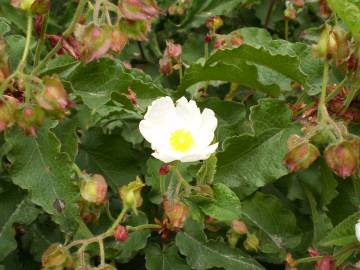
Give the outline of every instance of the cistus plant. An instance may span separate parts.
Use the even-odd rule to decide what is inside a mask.
[[[118,269],[175,270],[276,270],[360,270],[360,90],[360,2],[355,0],[191,0],[0,0],[0,242],[0,270],[114,270]]]

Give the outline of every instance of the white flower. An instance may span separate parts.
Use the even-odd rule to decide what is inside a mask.
[[[357,224],[355,226],[355,232],[357,240],[360,241],[360,219]]]
[[[209,109],[204,109],[202,113],[193,100],[189,101],[184,97],[180,98],[175,105],[170,97],[162,97],[152,102],[139,126],[140,131],[146,140],[151,143],[151,146],[154,151],[153,156],[158,159],[166,163],[178,160],[184,162],[190,162],[208,159],[211,154],[216,151],[219,143],[211,144],[214,138],[214,133],[217,126],[217,119],[213,111]]]

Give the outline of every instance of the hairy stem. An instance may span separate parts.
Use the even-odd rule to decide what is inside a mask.
[[[50,13],[48,13],[44,15],[43,19],[42,26],[39,38],[37,44],[35,52],[34,62],[34,66],[37,66],[40,60],[41,52],[41,50],[45,42],[46,33],[49,14]]]

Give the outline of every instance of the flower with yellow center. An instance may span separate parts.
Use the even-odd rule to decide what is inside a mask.
[[[217,119],[213,111],[209,109],[204,109],[202,113],[193,100],[188,101],[185,97],[180,98],[175,104],[170,97],[162,97],[152,102],[139,126],[140,132],[149,143],[154,151],[153,156],[158,159],[166,163],[178,160],[182,162],[190,162],[208,159],[210,155],[216,151],[219,143],[211,144],[214,138],[214,133],[217,126]]]

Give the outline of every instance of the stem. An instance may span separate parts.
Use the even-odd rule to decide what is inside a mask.
[[[182,185],[184,185],[185,188],[187,193],[189,193],[192,188],[192,187],[184,178],[178,169],[176,169],[175,173],[179,181]]]
[[[324,256],[316,256],[312,257],[309,257],[296,260],[295,260],[294,264],[297,265],[304,263],[315,262],[321,259]]]
[[[334,98],[341,92],[342,88],[343,87],[345,83],[348,79],[346,76],[336,87],[326,98],[326,102],[328,102],[332,100]]]
[[[326,98],[327,86],[329,78],[329,62],[326,60],[325,60],[323,72],[323,78],[321,92],[318,110],[319,112],[318,120],[319,122],[323,122],[328,118],[329,118],[326,106]]]
[[[230,87],[230,89],[228,93],[225,97],[224,100],[227,101],[232,101],[235,96],[236,96],[238,88],[239,85],[237,83],[231,82]]]
[[[41,50],[45,42],[45,36],[47,28],[47,24],[49,15],[49,13],[48,13],[44,15],[43,20],[42,26],[39,38],[36,49],[35,53],[34,62],[34,66],[37,66],[40,60],[41,52]]]
[[[268,27],[270,20],[273,9],[274,6],[277,0],[271,0],[271,2],[270,2],[266,17],[264,27],[267,28],[268,28]]]
[[[105,265],[105,252],[103,239],[101,239],[97,242],[99,243],[100,257],[100,264],[101,266]]]
[[[179,60],[179,76],[180,84],[182,82],[183,78],[183,67],[182,62],[183,61]]]
[[[208,42],[205,42],[204,47],[204,52],[205,62],[208,60],[209,56],[209,46]]]
[[[64,32],[62,36],[63,36],[64,39],[68,38],[73,32],[75,28],[77,22],[78,22],[84,8],[88,0],[80,0],[72,21],[68,27]],[[56,45],[45,57],[37,66],[33,69],[32,74],[33,75],[39,72],[40,69],[57,53],[60,49],[62,45],[62,41],[59,41]]]
[[[349,107],[351,104],[353,100],[356,96],[359,90],[360,89],[356,86],[354,86],[351,90],[349,94],[347,96],[344,103],[344,107],[342,111],[342,112],[346,112]]]
[[[33,20],[31,12],[28,12],[27,17],[27,26],[26,39],[25,46],[22,57],[18,66],[17,70],[20,72],[24,69],[25,65],[28,55],[30,47],[31,38],[32,34],[32,30]]]
[[[289,20],[287,19],[285,19],[285,40],[288,40],[289,28]]]
[[[161,225],[155,224],[142,224],[144,225],[140,225],[135,227],[127,227],[128,231],[133,231],[131,232],[139,231],[147,229],[161,229],[162,227]]]
[[[161,195],[164,195],[165,191],[165,178],[164,176],[160,176],[160,191]]]

